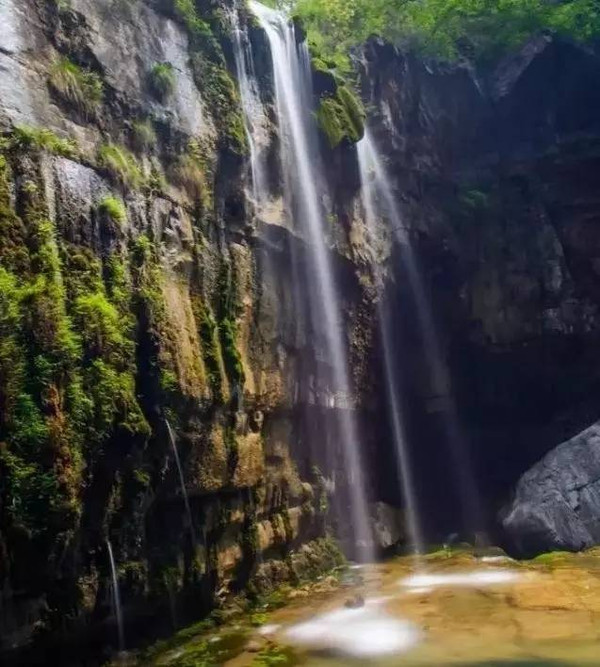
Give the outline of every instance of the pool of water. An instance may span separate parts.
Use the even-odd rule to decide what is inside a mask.
[[[285,607],[261,616],[259,627],[251,628],[242,620],[236,628],[225,628],[201,641],[228,646],[215,663],[207,653],[204,662],[189,661],[189,645],[158,657],[154,664],[177,666],[222,664],[231,667],[281,665],[333,666],[341,665],[422,666],[462,665],[567,666],[600,665],[600,550],[577,555],[563,554],[548,555],[533,561],[519,563],[505,558],[478,558],[471,553],[439,553],[426,558],[416,569],[414,560],[403,558],[350,571],[339,586],[306,587],[297,592]]]

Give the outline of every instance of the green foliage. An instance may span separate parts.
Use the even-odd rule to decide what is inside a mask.
[[[60,57],[52,66],[49,73],[49,83],[51,87],[62,99],[76,107],[80,112],[89,117],[95,116],[103,98],[103,83],[99,75],[93,72],[83,69],[67,57]]]
[[[172,64],[168,62],[163,62],[154,64],[149,74],[149,84],[153,93],[159,100],[164,101],[174,93],[176,86],[176,79],[174,69]]]
[[[292,667],[301,663],[293,648],[280,646],[273,644],[269,644],[255,657],[251,664],[252,667]]]
[[[140,166],[135,158],[127,149],[122,146],[110,143],[106,143],[101,146],[98,152],[98,156],[99,164],[110,172],[114,179],[125,187],[138,188],[144,184],[144,176]]]
[[[195,0],[173,0],[173,9],[176,16],[183,22],[187,29],[190,36],[191,48],[196,51],[203,51],[214,60],[220,63],[224,63],[224,58],[222,50],[211,29],[209,22],[199,15],[198,8],[201,4],[193,1]]]
[[[212,174],[207,158],[206,148],[197,140],[190,140],[185,152],[178,156],[170,171],[173,181],[185,188],[204,210],[212,209],[213,201]]]
[[[136,149],[141,152],[149,151],[156,145],[157,137],[153,124],[149,119],[132,122],[132,135],[133,143]]]
[[[174,0],[174,9],[176,14],[183,22],[190,33],[195,37],[208,39],[213,36],[209,24],[200,17],[197,12],[194,0]]]
[[[316,113],[317,121],[321,130],[325,133],[332,148],[338,146],[342,141],[346,140],[354,143],[359,141],[364,134],[364,124],[366,115],[362,104],[356,95],[345,85],[337,86],[336,95],[323,98],[319,108]]]
[[[559,565],[565,561],[565,559],[573,556],[572,552],[560,551],[554,551],[541,554],[535,558],[530,562],[537,564],[552,566]]]
[[[18,193],[23,215],[20,228],[21,235],[13,241],[22,245],[22,255],[29,257],[21,274],[10,273],[9,264],[0,270],[0,440],[5,444],[0,453],[0,463],[6,491],[6,506],[11,521],[25,530],[33,539],[38,537],[50,544],[73,528],[79,513],[78,492],[81,470],[81,437],[79,433],[80,420],[85,412],[85,399],[78,390],[80,379],[76,366],[81,354],[80,342],[73,329],[65,308],[66,294],[61,278],[61,266],[52,224],[46,218],[35,183],[25,180]]]
[[[111,195],[107,195],[101,199],[98,205],[98,209],[100,212],[105,214],[117,223],[122,224],[126,222],[127,218],[127,212],[124,204],[121,199]]]
[[[244,385],[245,375],[241,355],[237,347],[237,323],[225,317],[219,324],[219,329],[222,353],[226,371],[228,377],[233,384],[240,386]]]
[[[379,35],[397,44],[452,61],[463,55],[482,61],[494,59],[511,48],[517,47],[532,35],[542,30],[550,30],[582,40],[590,40],[600,35],[600,11],[596,0],[567,0],[563,2],[549,2],[545,0],[296,0],[295,10],[306,28],[312,49],[343,70],[349,68],[348,54],[353,47],[362,43],[372,35]]]
[[[23,275],[27,272],[30,266],[30,258],[26,243],[27,233],[22,220],[16,214],[11,205],[11,185],[9,175],[9,167],[5,157],[0,154],[0,265]]]
[[[198,88],[202,91],[218,129],[222,148],[229,151],[234,155],[243,156],[248,152],[247,139],[241,109],[241,103],[236,84],[229,73],[222,64],[213,62],[201,53],[195,53],[192,58],[192,64],[195,81]]]
[[[17,148],[25,149],[32,148],[44,150],[57,155],[70,158],[77,156],[78,152],[78,148],[77,144],[74,140],[61,138],[51,130],[43,128],[36,128],[25,125],[18,125],[14,128],[13,135],[13,139]]]
[[[200,338],[202,346],[202,355],[213,400],[217,403],[223,403],[223,388],[222,365],[218,333],[218,325],[210,309],[202,304],[201,300],[196,300],[194,307],[194,311],[198,325]]]
[[[111,359],[121,359],[133,350],[125,337],[119,312],[108,300],[103,292],[84,294],[78,297],[73,305],[73,314],[78,330],[82,332],[83,341],[89,354],[93,356],[101,356]]]

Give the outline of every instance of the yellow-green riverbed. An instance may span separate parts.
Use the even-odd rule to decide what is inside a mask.
[[[399,558],[383,563],[349,570],[340,583],[331,577],[290,592],[285,606],[274,611],[260,610],[239,618],[218,629],[194,635],[194,631],[147,654],[139,664],[176,667],[303,665],[310,667],[347,665],[400,666],[404,667],[458,665],[577,667],[587,665],[600,666],[600,549],[580,554],[550,554],[529,562],[517,562],[501,557],[479,558],[468,552],[440,553],[427,557],[417,566],[412,558]]]

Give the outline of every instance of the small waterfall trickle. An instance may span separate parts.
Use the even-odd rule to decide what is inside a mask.
[[[432,384],[436,397],[444,397],[446,404],[444,414],[446,434],[452,463],[452,472],[455,476],[465,527],[475,536],[486,532],[479,492],[477,488],[471,463],[458,422],[458,418],[445,365],[433,315],[421,274],[409,237],[398,208],[392,186],[370,132],[367,130],[359,148],[363,186],[369,194],[371,211],[366,213],[368,217],[377,215],[387,219],[397,239],[408,282],[415,303],[419,329],[422,337]],[[410,463],[408,459],[403,467],[402,480],[410,473]],[[404,493],[409,493],[412,485],[409,479]],[[392,406],[392,413],[401,413]],[[386,366],[392,360],[385,358]]]
[[[164,420],[166,425],[175,460],[183,498],[193,546],[196,542],[192,514],[184,478],[183,471],[177,445],[175,435],[168,420]]]
[[[424,553],[424,543],[418,505],[418,501],[414,483],[412,462],[406,436],[403,411],[399,397],[400,389],[397,376],[394,371],[392,323],[384,310],[382,303],[378,301],[378,314],[380,327],[381,345],[383,353],[386,393],[391,419],[392,433],[396,452],[411,548],[418,555]],[[376,206],[377,196],[377,180],[372,178],[374,150],[371,138],[368,131],[357,147],[361,182],[361,190],[366,224],[370,233],[375,236],[377,223]],[[382,281],[378,269],[377,257],[372,257],[377,280]]]
[[[119,651],[122,652],[125,650],[125,642],[124,625],[119,586],[116,566],[111,543],[107,540],[107,547],[109,558],[111,571],[112,585],[112,594],[115,617],[117,621],[118,637],[118,643]]]
[[[267,179],[264,161],[261,155],[261,148],[269,141],[265,131],[266,124],[265,111],[260,96],[258,88],[251,45],[246,28],[241,26],[239,11],[233,9],[230,17],[233,34],[233,50],[243,112],[244,125],[248,141],[250,156],[250,165],[252,180],[252,197],[254,205],[259,209],[264,204],[268,192]]]
[[[321,174],[315,123],[310,113],[312,106],[312,92],[309,54],[306,44],[299,44],[292,24],[285,15],[251,0],[249,6],[257,17],[269,40],[274,77],[276,109],[280,133],[281,161],[288,214],[307,243],[309,266],[301,278],[303,286],[311,301],[312,318],[323,333],[323,348],[331,371],[335,405],[339,418],[339,433],[350,498],[353,537],[356,555],[365,560],[373,559],[373,544],[357,428],[350,398],[352,392],[344,344],[340,300],[335,282],[325,237],[325,212],[322,207],[320,186],[325,181]]]

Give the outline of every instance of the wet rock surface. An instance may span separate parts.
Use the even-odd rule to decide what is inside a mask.
[[[530,556],[541,552],[559,550],[578,551],[600,543],[600,424],[595,425],[554,449],[522,476],[516,487],[514,499],[502,514],[502,524],[513,548],[520,556]]]

